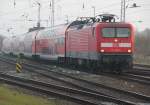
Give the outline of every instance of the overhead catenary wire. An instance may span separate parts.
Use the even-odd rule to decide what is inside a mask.
[[[109,5],[103,7],[97,8],[99,7],[95,7],[98,9],[106,9],[111,8],[117,5],[118,4],[120,4],[120,2],[117,2],[113,3]],[[18,9],[14,11],[3,13],[5,14],[0,15],[1,16],[14,14],[15,13],[22,10],[27,10],[28,8],[27,6],[26,8]],[[43,6],[44,5],[49,5],[48,2],[49,4],[49,0],[47,1],[41,2]],[[126,0],[126,2],[130,2],[127,0]],[[80,3],[75,3],[78,4]],[[141,2],[143,3],[145,2]],[[75,4],[74,3],[74,5],[75,5]],[[143,5],[144,4],[142,4],[142,5]],[[145,3],[145,5],[146,5],[146,4]]]
[[[28,7],[23,8],[19,9],[9,12],[5,12],[7,13],[0,14],[0,16],[10,15],[15,13],[16,14],[21,11],[28,10],[32,10]],[[42,2],[41,1],[42,5],[46,6],[44,5],[50,5],[48,3],[50,2],[48,1],[44,1],[46,2]],[[54,3],[57,4],[59,2]],[[109,4],[108,7],[110,6]],[[32,8],[34,8],[33,6]],[[106,7],[107,7],[107,6],[106,5]],[[103,7],[102,6],[102,8],[103,8]],[[105,7],[104,6],[104,8],[105,8]]]
[[[117,7],[121,7],[119,6],[120,2],[114,2],[112,3],[108,4],[110,5],[105,6],[101,7],[103,6],[100,7],[96,7],[96,15],[99,13],[107,12],[108,10],[108,12],[111,11],[111,12],[115,10],[115,14],[116,12],[119,13],[120,9]],[[23,8],[25,9],[15,10],[13,11],[15,12],[8,12],[8,14],[6,15],[10,15],[17,14],[19,12],[21,11],[19,10],[23,11],[27,11],[28,12],[29,11],[28,8]],[[86,13],[90,12],[91,14],[92,10],[91,8],[90,10],[90,4],[85,3],[84,6],[86,9],[87,10],[83,12]],[[46,8],[44,7],[49,5],[48,2],[49,4],[49,0],[47,1],[40,2],[43,4],[41,5],[45,5],[42,7]],[[31,10],[31,14],[36,10],[34,6],[33,9],[29,9]],[[80,3],[74,2],[73,4],[80,4],[81,8],[82,8],[82,3]],[[61,2],[57,2],[54,4],[59,3],[60,6],[61,4],[61,3],[63,0]],[[70,5],[67,5],[66,8],[70,7],[72,4]],[[69,19],[71,16],[68,15]],[[146,5],[148,4],[144,4],[142,5]],[[73,5],[74,7],[77,5]],[[128,12],[127,10],[127,14],[128,16]],[[4,17],[5,15],[4,13],[4,15],[2,14]],[[74,18],[76,18],[75,15]],[[66,12],[65,15],[67,14]],[[88,11],[87,9],[88,7]],[[128,0],[127,1],[128,3]]]
[[[100,9],[98,10],[102,11],[106,10],[104,11],[108,10],[106,11],[112,10],[116,10],[114,9],[109,9],[107,8],[118,7],[116,5],[120,4],[120,2],[117,2],[113,3],[109,5],[102,7],[98,8],[100,7],[96,7],[96,9]],[[9,15],[14,14],[15,12],[15,14],[21,11],[22,10],[28,10],[28,8],[24,8],[22,9],[16,10],[13,12],[8,12],[1,15],[0,16]],[[48,2],[50,1],[46,1],[42,2],[42,6],[43,4],[45,8],[45,5],[49,5]],[[57,1],[56,3],[58,3]],[[128,0],[127,1],[128,3]]]

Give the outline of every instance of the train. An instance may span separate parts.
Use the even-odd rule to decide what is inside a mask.
[[[21,35],[6,38],[3,42],[2,51],[3,53],[21,55],[29,57],[34,57],[42,59],[50,60],[55,61],[61,64],[66,64],[71,65],[76,67],[81,66],[91,68],[93,73],[97,73],[103,70],[103,71],[107,70],[111,72],[113,71],[118,72],[127,72],[131,68],[133,64],[134,42],[135,28],[131,23],[123,22],[116,22],[115,15],[111,14],[102,14],[95,17],[81,17],[69,24],[64,24],[58,25],[54,27],[50,27],[42,29],[40,29],[25,33]]]

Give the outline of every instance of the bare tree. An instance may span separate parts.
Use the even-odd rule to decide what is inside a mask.
[[[135,41],[135,53],[138,54],[146,56],[150,56],[150,29],[145,29],[144,31],[140,32],[136,32]]]

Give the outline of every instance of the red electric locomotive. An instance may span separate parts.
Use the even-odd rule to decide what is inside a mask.
[[[99,15],[100,18],[95,19],[92,18],[88,19],[80,18],[80,21],[76,21],[74,22],[75,24],[70,26],[67,30],[66,33],[66,57],[69,63],[71,63],[88,66],[92,68],[96,68],[95,70],[101,70],[97,68],[106,68],[104,69],[105,71],[107,67],[109,68],[113,68],[110,70],[115,70],[119,72],[121,72],[121,70],[128,70],[124,68],[131,68],[132,66],[132,60],[133,60],[132,56],[134,49],[134,29],[132,25],[128,23],[120,22],[115,22],[115,20],[114,15],[102,14],[104,15]]]
[[[105,68],[104,70],[116,70],[121,73],[121,70],[128,70],[124,68],[131,68],[132,66],[132,62],[133,58],[132,57],[134,49],[134,30],[133,26],[129,23],[121,22],[115,22],[115,16],[113,15],[108,14],[104,14],[96,17],[85,17],[79,18],[75,21],[68,25],[61,25],[51,28],[47,28],[42,30],[38,30],[13,38],[4,40],[3,45],[3,52],[18,54],[23,54],[24,56],[28,55],[29,56],[37,56],[45,59],[58,61],[60,63],[66,63],[70,65],[90,67],[93,70],[97,72]],[[16,49],[15,45],[17,45]],[[19,48],[18,46],[19,44],[20,46]],[[12,42],[7,42],[10,41]],[[112,68],[114,69],[109,69]]]

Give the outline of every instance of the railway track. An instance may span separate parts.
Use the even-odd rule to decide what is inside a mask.
[[[127,73],[125,73],[119,78],[131,80],[133,81],[147,85],[150,85],[150,65],[136,64],[135,63],[133,69],[129,72]]]
[[[144,85],[150,85],[150,77],[146,76],[144,76],[138,73],[137,75],[137,73],[129,72],[130,73],[125,73],[121,75],[111,74],[101,73],[100,75],[108,76],[114,78],[123,79],[123,80],[136,82]]]
[[[107,74],[103,73],[101,75],[109,76],[114,78],[123,79],[125,80],[137,82],[145,85],[150,85],[150,65],[136,64],[134,64],[134,66],[132,70],[127,73],[124,73],[118,76],[118,75],[111,74]]]
[[[137,67],[145,67],[150,68],[150,65],[145,64],[141,64],[135,63],[134,66]]]
[[[131,72],[131,73],[139,75],[148,76],[150,77],[150,65],[139,64],[135,64],[132,71]]]
[[[141,83],[146,85],[150,85],[150,78],[149,77],[136,74],[132,73],[126,73],[121,77],[125,76],[125,78],[133,81]]]
[[[106,101],[106,98],[108,102],[108,99],[111,100],[111,98],[101,95],[94,94],[92,93],[79,90],[71,89],[72,88],[67,88],[62,86],[58,86],[53,84],[50,84],[46,83],[33,80],[31,80],[13,76],[0,73],[0,80],[10,84],[20,86],[24,88],[25,88],[42,93],[49,95],[53,95],[57,97],[59,97],[73,101],[86,104],[93,105],[104,105],[100,103],[102,103],[102,101]],[[81,94],[78,94],[79,93]]]
[[[135,105],[135,104],[131,102],[127,102],[121,101],[117,99],[107,96],[89,92],[81,90],[74,89],[62,86],[59,86],[54,84],[50,84],[38,81],[27,79],[22,78],[13,76],[11,75],[0,73],[0,81],[3,81],[10,84],[20,86],[24,88],[25,88],[42,93],[49,95],[54,95],[54,96],[70,100],[76,102],[88,105],[106,105],[103,103],[110,101],[108,102],[112,102],[121,105],[119,104],[127,105],[125,104],[131,105]]]
[[[46,67],[40,66],[40,67],[36,65],[37,66],[29,64],[24,64],[24,68],[25,68],[32,71],[33,72],[37,72],[41,74],[50,78],[56,79],[56,80],[71,84],[72,85],[77,88],[80,88],[80,90],[89,92],[97,94],[99,94],[113,98],[115,98],[109,94],[111,93],[108,94],[108,92],[114,93],[118,95],[119,97],[122,96],[126,97],[129,96],[128,98],[130,98],[128,99],[131,101],[119,100],[119,98],[115,101],[118,101],[126,103],[136,104],[137,101],[140,100],[140,102],[149,102],[150,98],[149,96],[145,96],[141,94],[138,94],[133,92],[122,90],[117,89],[110,87],[100,84],[91,82],[83,79],[77,78],[73,76],[72,76],[62,73],[54,71],[50,71],[49,66],[48,68]],[[103,93],[99,91],[100,89],[101,91],[100,87],[101,88],[105,89]],[[10,63],[13,64],[15,62],[10,62],[10,59],[9,62],[7,61],[4,62]],[[107,92],[107,94],[103,94],[106,92]],[[41,69],[42,70],[37,70],[37,69]],[[53,69],[52,67],[51,69]],[[59,77],[61,78],[58,78]],[[132,101],[133,100],[135,101]]]

